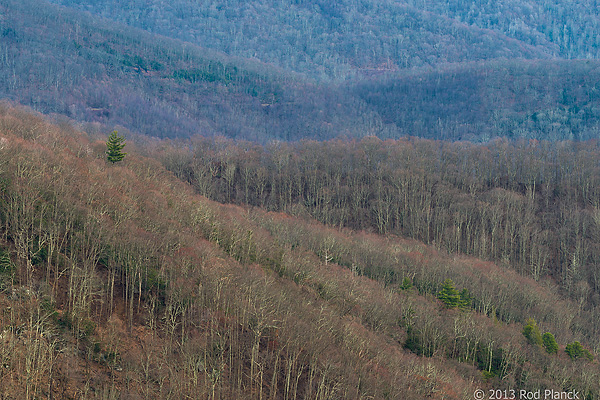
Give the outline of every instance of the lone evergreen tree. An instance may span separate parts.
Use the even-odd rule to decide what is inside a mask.
[[[409,290],[411,287],[412,289],[412,283],[410,278],[406,276],[405,276],[400,287],[400,289],[405,290]]]
[[[106,155],[107,153],[107,158],[109,162],[114,163],[121,161],[127,153],[121,152],[125,145],[125,141],[124,137],[118,135],[117,131],[113,131],[110,135],[106,143],[107,147]]]
[[[461,297],[459,293],[455,287],[453,281],[450,279],[446,279],[442,285],[440,292],[438,293],[438,297],[444,304],[448,308],[456,308],[460,306]]]
[[[566,345],[565,352],[570,356],[572,360],[576,360],[582,357],[584,357],[590,361],[594,360],[593,354],[588,350],[583,348],[583,346],[577,341]]]

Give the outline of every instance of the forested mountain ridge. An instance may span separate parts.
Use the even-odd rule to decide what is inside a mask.
[[[561,52],[560,46],[548,40],[517,40],[523,29],[508,37],[515,28],[486,24],[467,24],[459,18],[466,13],[465,19],[473,18],[473,11],[468,6],[470,2],[452,7],[457,16],[443,10],[445,2],[426,2],[341,0],[333,2],[328,0],[286,1],[239,0],[217,1],[164,0],[119,2],[75,0],[55,0],[54,2],[90,12],[140,28],[247,58],[254,58],[315,77],[338,80],[354,75],[383,70],[392,70],[478,60],[525,58],[529,59],[550,58]],[[489,8],[482,4],[474,10],[484,13]]]
[[[0,45],[0,96],[31,106],[40,112],[61,114],[83,121],[92,121],[121,126],[137,132],[159,137],[188,137],[194,134],[222,135],[259,141],[280,140],[296,140],[302,137],[362,136],[374,132],[371,127],[381,125],[377,115],[366,110],[362,101],[329,88],[319,87],[294,75],[258,62],[231,58],[219,53],[103,20],[96,21],[91,16],[36,0],[5,0],[0,3],[0,34],[2,38]]]
[[[378,398],[401,399],[469,399],[477,389],[576,392],[580,398],[598,399],[599,385],[597,318],[585,304],[560,296],[551,280],[537,281],[490,262],[453,255],[414,240],[327,227],[315,221],[259,209],[215,203],[199,195],[161,166],[159,161],[172,164],[187,150],[157,141],[139,145],[128,143],[126,159],[114,165],[106,161],[104,138],[81,132],[64,122],[58,127],[27,111],[0,104],[0,246],[0,361],[1,394],[8,398],[148,398],[345,399]],[[222,196],[232,193],[224,186]]]
[[[433,13],[445,15],[469,25],[500,32],[524,43],[545,48],[551,54],[568,59],[600,59],[600,5],[597,0],[576,0],[572,1],[558,0],[518,0],[496,1],[486,0],[470,1],[452,0],[448,1],[438,0],[431,1],[407,0],[408,4],[427,10]]]
[[[253,60],[232,57],[194,45],[152,34],[107,20],[96,20],[91,15],[39,1],[3,0],[2,5],[0,56],[0,95],[45,113],[63,114],[81,121],[96,122],[158,137],[189,137],[195,134],[229,137],[267,143],[272,140],[329,139],[336,137],[362,137],[372,135],[385,139],[409,136],[485,142],[496,137],[561,140],[586,140],[598,136],[599,112],[596,106],[600,77],[597,60],[491,60],[402,69],[381,74],[377,68],[361,78],[337,83],[324,83]],[[435,48],[446,47],[440,38],[430,38],[426,41]]]

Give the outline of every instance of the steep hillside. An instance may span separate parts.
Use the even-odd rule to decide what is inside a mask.
[[[265,211],[218,204],[201,197],[129,143],[125,160],[112,166],[104,158],[105,143],[63,124],[62,128],[48,124],[41,117],[3,105],[0,109],[1,220],[0,320],[1,394],[8,398],[186,398],[357,399],[361,398],[420,399],[469,399],[476,389],[576,391],[583,399],[599,398],[598,336],[585,331],[594,325],[589,312],[559,295],[551,282],[542,284],[488,262],[449,255],[421,243],[396,237],[327,228],[317,222]],[[556,338],[556,347],[539,345],[536,338],[543,331]],[[152,150],[156,156],[179,152],[162,141]]]
[[[247,58],[253,58],[312,76],[328,79],[343,79],[356,73],[367,74],[382,70],[391,70],[451,63],[502,58],[548,58],[559,52],[560,47],[547,40],[539,43],[532,40],[526,42],[509,38],[512,30],[461,22],[466,4],[456,8],[456,16],[437,11],[436,2],[376,1],[345,0],[332,2],[328,0],[287,1],[263,0],[241,1],[237,0],[219,1],[162,0],[125,2],[76,0],[55,0],[54,2],[90,12],[140,28]],[[480,5],[476,10],[485,13],[486,5]]]
[[[597,139],[584,142],[552,142],[495,140],[484,145],[427,140],[415,138],[385,141],[372,137],[356,141],[280,143],[264,147],[226,140],[212,141],[200,138],[184,145],[180,151],[153,155],[182,179],[191,183],[199,193],[217,201],[244,204],[316,219],[329,226],[408,236],[437,246],[455,254],[469,254],[495,262],[537,281],[552,280],[560,289],[561,293],[571,298],[592,315],[590,320],[595,322],[589,333],[593,338],[600,328],[600,210],[600,155]]]

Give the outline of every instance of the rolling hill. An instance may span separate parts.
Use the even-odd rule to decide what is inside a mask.
[[[484,51],[479,51],[474,37],[466,35],[463,42],[420,32],[429,25],[411,23],[413,39],[406,42],[417,47],[402,53],[433,61],[426,66],[418,62],[412,68],[381,66],[346,55],[346,61],[364,72],[344,81],[325,82],[308,78],[309,73],[299,74],[259,61],[230,56],[185,42],[153,34],[71,9],[33,0],[21,2],[5,0],[2,4],[0,55],[4,68],[0,69],[0,96],[30,106],[40,112],[67,116],[80,121],[101,123],[115,128],[165,138],[185,138],[195,135],[222,136],[264,143],[274,140],[294,141],[304,139],[326,140],[337,137],[365,137],[396,138],[407,136],[485,142],[497,137],[561,140],[585,140],[598,137],[597,89],[599,85],[598,61],[548,59],[549,52],[535,53],[528,44],[525,52],[510,50],[517,40],[499,36],[488,40],[509,53],[486,56]],[[140,14],[139,21],[181,8],[180,19],[188,15],[182,10],[194,10],[174,4],[150,14]],[[328,10],[324,5],[317,14],[324,18],[332,13],[344,14],[351,5],[339,5]],[[370,53],[357,49],[353,55],[378,54],[374,43],[363,45],[375,49]],[[285,10],[310,9],[309,16],[317,12],[303,3]],[[440,51],[456,52],[463,58],[440,56]],[[233,14],[223,24],[241,24]],[[276,39],[277,24],[271,24],[271,39]],[[343,59],[332,49],[327,53],[334,59]],[[186,18],[191,27],[201,23]],[[423,48],[434,53],[417,55]],[[349,33],[345,40],[359,41]],[[314,64],[309,69],[317,71],[323,68]],[[137,3],[127,3],[133,13]],[[220,30],[215,28],[206,31],[216,35]],[[265,44],[269,41],[263,38],[254,42]],[[288,60],[297,59],[286,50]],[[387,35],[398,39],[401,33]],[[466,49],[477,54],[468,57]],[[406,10],[397,15],[412,15]],[[277,21],[277,11],[271,18]]]
[[[450,65],[432,70],[402,73],[391,73],[383,77],[361,80],[351,87],[351,92],[361,98],[381,117],[384,124],[392,124],[405,134],[435,139],[458,140],[467,140],[475,142],[486,142],[494,138],[552,140],[588,140],[600,137],[600,111],[598,104],[600,89],[600,62],[593,60],[546,60],[518,61],[510,60],[454,65]]]
[[[86,11],[159,34],[176,38],[245,58],[253,58],[313,77],[338,80],[357,74],[369,74],[374,72],[479,60],[525,58],[529,59],[550,58],[560,52],[559,47],[549,41],[517,40],[518,34],[508,36],[513,29],[501,29],[506,20],[499,21],[499,27],[464,23],[460,17],[473,14],[466,3],[454,9],[456,16],[443,9],[446,2],[363,1],[349,0],[331,2],[326,0],[246,1],[233,0],[223,1],[199,1],[179,0],[167,2],[162,0],[122,2],[74,0],[55,0],[60,4]],[[496,12],[484,3],[475,10]]]
[[[41,112],[65,115],[78,120],[124,127],[133,131],[158,137],[188,137],[196,133],[209,136],[222,135],[263,142],[271,140],[296,140],[303,137],[329,138],[341,135],[354,137],[368,134],[379,124],[377,115],[369,113],[359,99],[342,95],[339,91],[317,86],[298,77],[261,63],[231,58],[199,47],[91,17],[65,8],[34,0],[20,1],[7,0],[0,3],[2,41],[0,45],[3,66],[0,70],[0,96],[32,107]]]

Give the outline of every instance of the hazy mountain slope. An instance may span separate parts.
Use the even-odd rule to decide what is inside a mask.
[[[368,115],[361,103],[328,88],[320,88],[263,64],[230,58],[199,47],[152,35],[143,31],[117,25],[106,20],[94,20],[91,16],[39,1],[3,0],[0,4],[0,33],[2,37],[0,44],[0,96],[25,104],[45,113],[58,113],[84,121],[96,121],[112,125],[119,125],[138,132],[160,137],[186,137],[196,133],[207,135],[219,134],[259,141],[278,139],[288,140],[309,137],[362,136],[370,132],[369,126],[378,126],[377,115]]]
[[[547,58],[558,52],[558,47],[549,42],[528,44],[508,37],[501,32],[469,25],[441,14],[423,10],[421,5],[410,6],[405,2],[392,1],[322,0],[292,1],[259,0],[245,1],[236,0],[218,1],[210,0],[196,1],[184,0],[166,1],[162,0],[117,2],[106,0],[54,0],[58,3],[90,12],[154,32],[181,39],[243,57],[253,58],[312,76],[341,79],[356,72],[371,73],[375,71],[459,62],[500,58]]]
[[[449,64],[402,70],[337,84],[318,84],[263,63],[236,58],[104,20],[70,9],[31,0],[3,0],[0,4],[0,35],[0,97],[11,99],[45,113],[63,114],[81,121],[103,123],[158,137],[188,137],[194,134],[221,135],[264,143],[271,140],[328,139],[341,136],[360,137],[375,135],[384,138],[407,136],[485,141],[498,136],[560,140],[598,137],[598,113],[596,105],[598,77],[596,61],[532,61],[520,60]]]
[[[403,134],[439,139],[485,141],[498,137],[550,140],[585,140],[598,138],[600,134],[600,110],[597,105],[600,98],[600,61],[547,61],[506,61],[453,65],[430,70],[391,74],[381,78],[365,79],[352,86],[352,93],[359,96],[379,114],[385,123],[393,123]]]
[[[451,0],[434,0],[430,1],[408,0],[406,2],[416,7],[437,14],[446,15],[465,24],[495,31],[529,44],[545,48],[561,57],[572,59],[579,58],[600,58],[600,5],[597,0],[509,0],[503,1],[483,0],[473,1]]]

